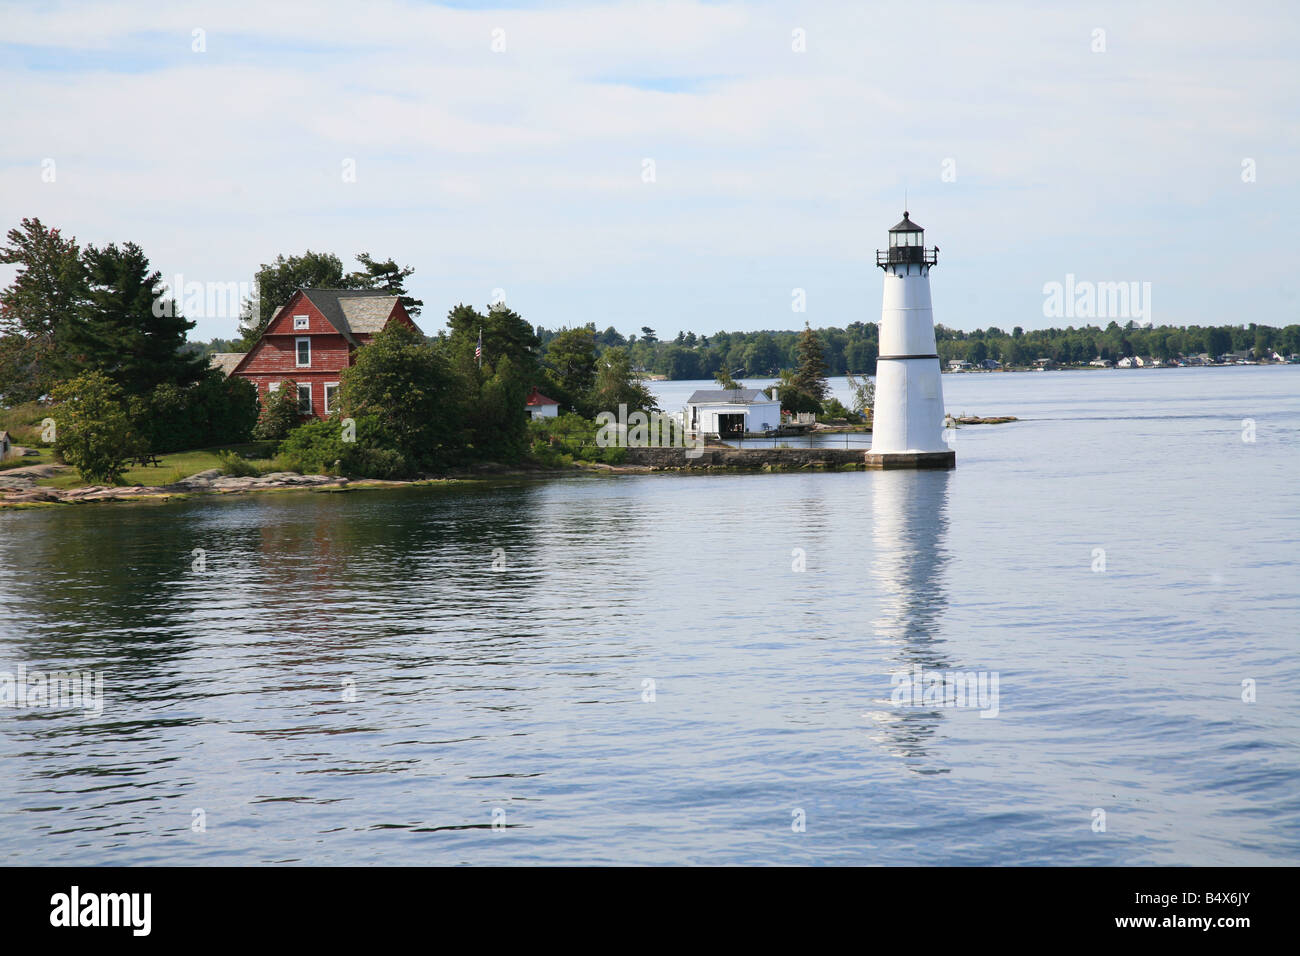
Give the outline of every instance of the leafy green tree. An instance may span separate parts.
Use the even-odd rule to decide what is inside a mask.
[[[415,468],[444,468],[455,460],[464,449],[461,397],[465,388],[445,358],[444,354],[414,329],[402,323],[391,323],[356,353],[355,364],[341,373],[342,405],[350,417],[372,416],[394,443],[394,448]],[[521,397],[519,413],[522,418],[523,401]]]
[[[540,341],[535,329],[517,313],[504,306],[493,306],[481,313],[471,307],[459,304],[449,312],[447,320],[447,346],[452,363],[466,372],[481,368],[480,381],[492,376],[496,361],[508,356],[518,375],[528,379],[529,388],[541,379]],[[483,351],[481,366],[474,357],[481,330]]]
[[[728,366],[733,368],[740,365],[752,375],[759,375],[770,372],[783,364],[781,350],[773,336],[765,331],[756,334],[749,344],[742,347],[737,343],[733,345],[732,352],[740,352],[739,356],[729,354]]]
[[[600,334],[599,340],[601,345],[606,347],[617,346],[625,346],[627,341],[613,326],[609,326],[604,332]]]
[[[845,354],[845,372],[856,372],[871,375],[876,373],[876,367],[879,354],[878,341],[874,339],[859,338],[851,341],[846,347]]]
[[[483,379],[479,392],[479,399],[469,416],[474,453],[481,459],[500,462],[514,462],[526,454],[528,445],[527,418],[524,411],[530,379],[522,376],[509,356],[503,356],[495,364],[491,375]]]
[[[130,457],[140,452],[140,445],[129,416],[127,396],[113,380],[101,372],[90,371],[57,385],[52,394],[55,405],[52,414],[56,428],[55,449],[64,461],[76,467],[83,479],[96,484],[112,484],[119,481]]]
[[[856,378],[851,374],[847,374],[847,382],[852,393],[851,408],[854,413],[865,416],[874,414],[875,385],[868,378],[864,377],[860,380]]]
[[[798,364],[793,383],[799,391],[811,396],[819,403],[826,397],[829,389],[826,377],[827,364],[825,360],[822,344],[818,336],[806,322],[804,331],[800,334],[797,346]]]
[[[245,351],[252,348],[277,310],[288,302],[293,293],[300,288],[352,288],[344,274],[341,260],[333,253],[318,253],[308,250],[303,255],[286,257],[281,253],[272,263],[262,263],[255,275],[258,293],[257,314],[253,314],[253,301],[245,301],[239,329],[242,339],[239,350]]]
[[[714,378],[720,388],[727,390],[736,390],[745,388],[743,383],[735,380],[727,370],[722,369],[714,372]]]
[[[283,440],[301,421],[303,416],[299,409],[298,386],[294,380],[284,380],[279,385],[277,390],[268,392],[262,400],[260,411],[253,433],[256,438],[263,440]]]
[[[255,275],[259,294],[257,315],[253,315],[253,301],[245,301],[239,329],[241,340],[239,351],[252,348],[275,313],[299,288],[340,289],[374,289],[398,295],[412,318],[420,313],[423,302],[410,296],[404,282],[415,271],[410,267],[398,267],[393,259],[378,261],[364,251],[356,257],[362,268],[346,274],[339,257],[331,253],[319,253],[307,250],[303,255],[286,257],[281,253],[272,263],[262,263]]]
[[[227,378],[217,370],[208,370],[196,384],[182,387],[170,382],[161,383],[132,412],[135,428],[152,452],[161,453],[226,444],[240,444],[248,441],[259,418],[259,406],[256,387],[246,379],[235,377]]]
[[[783,410],[798,413],[804,412],[817,413],[821,411],[821,400],[800,388],[797,379],[797,373],[793,370],[785,369],[780,372],[778,381],[774,387],[778,390],[777,395]],[[763,390],[768,397],[772,396],[773,386]]]
[[[616,412],[620,404],[626,404],[629,412],[636,411],[648,412],[658,410],[655,398],[633,369],[627,349],[612,347],[605,350],[598,359],[596,378],[592,392],[591,404],[597,413],[604,411]]]
[[[698,353],[681,345],[673,343],[662,350],[655,364],[656,371],[666,375],[671,379],[693,379],[701,377],[702,372]]]
[[[589,326],[562,330],[550,340],[545,349],[545,364],[553,373],[556,381],[568,395],[576,411],[588,418],[593,413],[589,403],[596,376],[597,345],[594,327]]]
[[[36,399],[48,394],[58,382],[72,372],[66,353],[66,336],[77,318],[86,294],[85,267],[75,238],[65,239],[57,228],[46,228],[39,219],[23,218],[20,227],[8,230],[6,246],[0,248],[0,263],[19,267],[12,283],[0,293],[0,333],[4,341],[0,353],[0,396],[10,404]]]
[[[1213,360],[1233,349],[1231,333],[1225,328],[1209,328],[1206,333],[1207,352]]]

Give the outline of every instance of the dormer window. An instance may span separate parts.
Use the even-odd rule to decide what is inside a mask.
[[[295,315],[293,318],[293,326],[294,330],[307,330],[309,327],[309,315]]]
[[[299,337],[295,339],[296,353],[296,367],[303,368],[311,366],[311,340],[307,337]]]

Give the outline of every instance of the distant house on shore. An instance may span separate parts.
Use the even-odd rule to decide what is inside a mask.
[[[1055,364],[1051,358],[1037,358],[1033,363],[1036,369],[1041,370],[1049,370],[1055,368]]]
[[[986,370],[997,370],[1001,369],[1001,363],[999,360],[991,358],[986,358],[978,365]]]
[[[526,414],[529,419],[536,419],[558,416],[559,402],[540,393],[538,387],[534,386],[526,400]]]
[[[948,361],[948,370],[953,372],[966,371],[971,368],[971,364],[969,361],[953,359]]]
[[[754,389],[704,389],[693,392],[685,406],[683,419],[688,430],[723,436],[738,436],[748,432],[760,432],[778,428],[781,422],[779,397],[767,398],[761,391]]]
[[[1114,363],[1111,359],[1104,358],[1099,357],[1090,361],[1088,364],[1093,367],[1108,368],[1113,367]]]
[[[255,383],[260,398],[277,390],[284,379],[297,382],[300,413],[324,419],[337,408],[340,371],[354,364],[356,350],[372,341],[374,335],[393,322],[401,322],[419,331],[397,296],[369,290],[299,289],[274,313],[256,344],[248,353],[218,353],[211,359],[212,366]]]

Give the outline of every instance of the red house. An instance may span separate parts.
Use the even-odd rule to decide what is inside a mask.
[[[396,320],[420,331],[396,296],[370,290],[298,289],[272,317],[259,340],[248,353],[219,353],[213,357],[213,364],[231,375],[248,379],[256,385],[260,398],[277,389],[282,381],[290,379],[298,384],[300,411],[323,419],[336,409],[341,371],[354,363],[355,350],[369,343],[375,334]]]

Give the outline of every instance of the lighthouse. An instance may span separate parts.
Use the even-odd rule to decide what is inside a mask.
[[[885,272],[871,448],[865,456],[869,468],[954,468],[955,452],[943,441],[944,407],[928,275],[937,262],[938,249],[925,247],[924,230],[904,211],[902,220],[889,230],[888,250],[877,250],[877,265]]]

